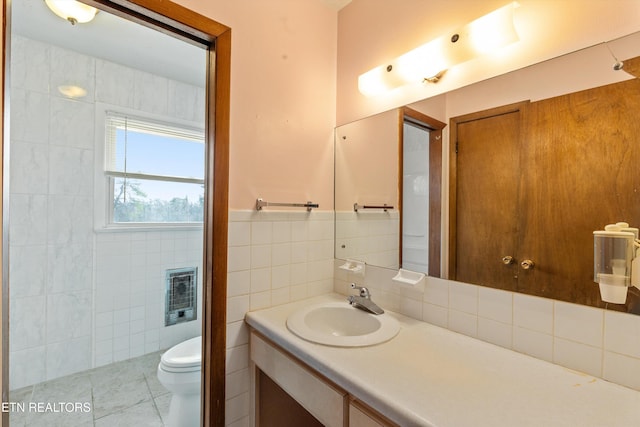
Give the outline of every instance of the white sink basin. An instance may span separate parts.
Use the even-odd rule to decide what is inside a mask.
[[[374,345],[390,340],[399,332],[400,326],[398,322],[388,314],[374,315],[353,307],[346,302],[324,303],[305,307],[292,313],[288,318],[286,323],[289,330],[301,338],[313,342],[330,346],[347,347],[356,347]]]

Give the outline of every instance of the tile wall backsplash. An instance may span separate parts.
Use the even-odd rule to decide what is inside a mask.
[[[336,211],[336,249],[335,256],[342,259],[357,259],[375,265],[393,268],[398,267],[399,251],[398,247],[399,235],[399,210],[391,210],[385,212],[378,210],[361,210],[357,212]]]
[[[346,295],[352,293],[348,283],[355,282],[368,286],[375,301],[384,308],[491,343],[625,386],[640,391],[640,316],[606,310],[489,288],[430,277],[425,278],[424,283],[413,287],[396,283],[391,280],[397,271],[366,265],[366,279],[337,268],[343,261],[335,260],[335,291]]]
[[[246,311],[274,306],[326,293],[333,292],[334,240],[334,212],[319,211],[307,212],[265,210],[260,212],[252,211],[231,211],[229,217],[228,295],[227,306],[227,344],[226,417],[228,425],[249,425],[249,370],[248,335],[244,320]]]
[[[14,389],[167,347],[200,333],[200,321],[164,328],[164,269],[200,265],[202,244],[201,231],[95,232],[94,211],[95,130],[101,124],[95,122],[97,103],[192,121],[202,122],[204,117],[204,89],[170,80],[12,34],[11,83],[10,252],[10,387]],[[87,89],[87,96],[77,99],[66,98],[56,90],[62,84],[75,84]]]

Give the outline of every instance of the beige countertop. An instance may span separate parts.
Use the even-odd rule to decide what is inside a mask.
[[[348,392],[399,424],[405,426],[464,427],[577,426],[640,427],[640,392],[571,370],[391,312],[384,313],[400,321],[401,329],[396,337],[385,343],[368,347],[348,348],[332,347],[308,342],[291,333],[286,326],[286,320],[290,313],[303,306],[324,302],[347,301],[343,295],[331,294],[271,308],[247,313],[246,320],[248,324]]]

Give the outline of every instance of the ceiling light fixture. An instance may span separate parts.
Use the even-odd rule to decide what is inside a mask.
[[[58,91],[63,95],[68,98],[75,99],[84,97],[87,93],[86,89],[76,85],[62,85],[58,87]]]
[[[483,55],[494,52],[519,40],[518,36],[513,23],[513,11],[519,4],[513,2],[467,24],[457,29],[448,35],[440,37],[398,57],[388,64],[377,67],[359,76],[358,85],[360,92],[366,96],[374,96],[408,84],[423,82],[437,83],[448,69],[459,64]]]
[[[85,23],[89,22],[94,18],[98,11],[96,8],[84,4],[78,1],[72,0],[45,0],[46,5],[58,16],[68,21],[73,25],[77,23]]]

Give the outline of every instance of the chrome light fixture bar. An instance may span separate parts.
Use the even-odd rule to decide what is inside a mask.
[[[513,13],[518,4],[513,2],[475,20],[455,30],[448,35],[440,37],[400,56],[389,63],[375,68],[359,76],[358,83],[359,91],[366,96],[375,96],[408,84],[423,82],[437,83],[448,69],[462,63],[483,55],[494,52],[519,40],[513,21]]]

